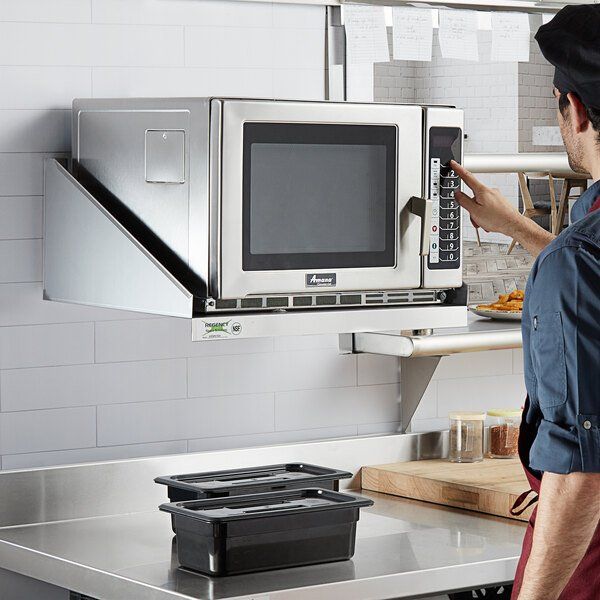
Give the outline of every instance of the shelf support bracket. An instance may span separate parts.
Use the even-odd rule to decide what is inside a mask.
[[[442,356],[424,356],[412,358],[400,357],[400,392],[401,396],[400,401],[401,420],[400,433],[406,433],[410,431],[411,423],[413,417],[436,370]]]

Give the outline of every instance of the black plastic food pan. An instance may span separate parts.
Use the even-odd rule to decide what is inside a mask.
[[[292,463],[249,468],[158,477],[153,481],[166,486],[170,502],[220,497],[224,497],[300,488],[315,487],[337,491],[339,487],[339,480],[352,477],[352,473],[309,464]]]
[[[213,576],[229,575],[351,559],[354,553],[356,529],[360,508],[373,505],[369,499],[327,490],[315,489],[297,489],[278,492],[162,504],[160,510],[173,514],[177,541],[178,562],[182,567]]]

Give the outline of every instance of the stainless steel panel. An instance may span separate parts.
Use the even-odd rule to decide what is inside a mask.
[[[127,99],[78,99],[73,102],[73,157],[103,185],[129,208],[181,258],[203,281],[208,282],[208,226],[209,98],[131,98]],[[185,182],[179,185],[146,182],[145,143],[147,130],[177,130],[185,132]]]
[[[50,158],[45,165],[44,238],[44,295],[46,299],[184,317],[192,317],[192,295],[131,236],[56,160]]]
[[[206,315],[192,319],[192,341],[199,341],[217,339],[231,339],[237,337],[255,337],[333,333],[348,333],[382,331],[392,328],[397,330],[456,327],[465,326],[467,321],[467,311],[465,307],[442,305],[418,305],[413,306],[348,309],[336,309],[303,311],[221,314],[214,316]]]
[[[399,223],[396,234],[399,238],[395,267],[337,269],[337,291],[409,289],[420,286],[419,219],[406,209],[411,196],[420,196],[422,188],[422,108],[418,106],[400,105],[336,103],[248,101],[224,100],[222,108],[222,144],[221,233],[222,237],[219,298],[237,298],[255,294],[304,292],[306,270],[266,271],[245,272],[242,268],[242,172],[243,142],[242,129],[245,122],[335,123],[393,125],[398,129],[397,206]],[[310,272],[331,272],[331,269],[315,269]]]

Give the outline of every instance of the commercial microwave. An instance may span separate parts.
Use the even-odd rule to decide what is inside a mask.
[[[392,104],[370,104],[214,98],[164,99],[75,99],[73,117],[73,165],[79,179],[92,182],[111,198],[121,220],[137,223],[138,234],[165,252],[172,272],[179,271],[192,288],[199,311],[262,311],[441,303],[448,289],[462,286],[460,209],[453,195],[460,182],[448,164],[451,159],[462,161],[463,111],[451,107]]]

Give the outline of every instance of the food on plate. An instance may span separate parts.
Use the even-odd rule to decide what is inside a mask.
[[[482,304],[475,307],[480,310],[511,312],[521,312],[523,307],[524,294],[524,290],[515,290],[509,294],[500,294],[497,302],[486,305]]]

